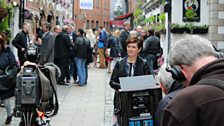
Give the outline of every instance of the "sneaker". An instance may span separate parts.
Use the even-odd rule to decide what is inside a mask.
[[[8,117],[7,117],[5,121],[5,124],[10,124],[12,120],[12,116],[14,116],[12,115]]]

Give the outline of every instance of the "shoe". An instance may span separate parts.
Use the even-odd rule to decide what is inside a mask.
[[[66,80],[66,83],[70,83],[70,80]]]
[[[7,117],[5,121],[5,124],[10,124],[12,120],[12,116],[14,116],[12,115],[8,117]]]
[[[70,84],[66,84],[66,83],[62,81],[57,83],[60,85],[64,85],[68,86]]]
[[[79,84],[80,82],[79,81],[75,81],[74,84]]]

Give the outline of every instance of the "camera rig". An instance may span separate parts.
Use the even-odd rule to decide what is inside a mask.
[[[59,108],[57,96],[56,84],[57,80],[56,79],[60,77],[60,70],[57,66],[52,63],[48,64],[46,64],[42,66],[32,65],[28,65],[23,67],[20,72],[17,76],[17,80],[16,84],[15,95],[16,100],[15,101],[14,116],[16,117],[20,117],[22,118],[21,125],[24,126],[36,126],[49,125],[49,121],[45,120],[46,118],[54,116],[57,114]]]

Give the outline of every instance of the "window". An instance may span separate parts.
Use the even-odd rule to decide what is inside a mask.
[[[92,28],[94,28],[94,20],[92,20],[91,25]]]
[[[89,20],[87,20],[86,25],[86,29],[89,29]]]
[[[98,29],[99,25],[99,21],[96,21],[96,29]]]

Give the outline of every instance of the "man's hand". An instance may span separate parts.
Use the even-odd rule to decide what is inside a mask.
[[[24,52],[25,50],[25,48],[22,48],[21,51]]]

